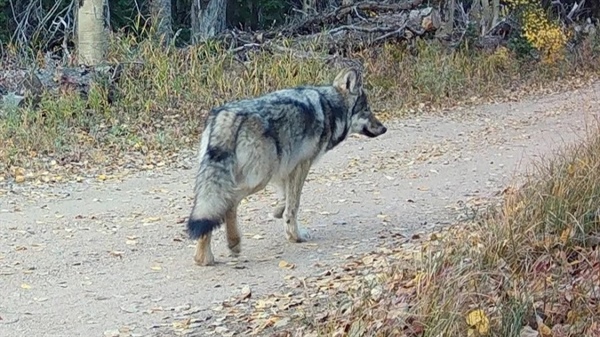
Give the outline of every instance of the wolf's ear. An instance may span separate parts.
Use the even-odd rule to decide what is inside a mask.
[[[358,94],[362,86],[362,79],[359,73],[354,69],[345,69],[338,74],[333,82],[333,86],[335,87],[343,93]]]

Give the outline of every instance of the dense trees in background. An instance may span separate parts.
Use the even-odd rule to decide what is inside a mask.
[[[286,24],[298,18],[305,18],[327,12],[340,6],[364,3],[357,0],[0,0],[0,46],[14,46],[18,50],[52,52],[67,54],[76,49],[79,61],[90,65],[99,62],[105,55],[109,31],[117,31],[140,38],[158,38],[166,44],[173,43],[180,45],[199,43],[220,33],[229,28],[244,30],[266,30]],[[406,2],[417,3],[437,9],[443,16],[444,28],[447,36],[461,40],[467,31],[483,38],[493,30],[498,30],[499,22],[508,17],[502,13],[503,9],[515,10],[527,20],[514,24],[515,20],[508,24],[520,31],[534,48],[550,53],[565,46],[565,35],[557,25],[551,21],[558,18],[564,24],[600,17],[600,1],[568,0],[381,0],[375,2],[400,4]],[[456,22],[462,20],[462,28],[457,32]]]
[[[129,33],[143,35],[148,32],[151,17],[160,18],[154,25],[155,31],[167,41],[176,34],[178,43],[190,43],[214,35],[220,30],[233,27],[245,30],[267,29],[283,24],[294,16],[311,15],[336,6],[358,2],[354,0],[102,0],[0,0],[0,41],[4,44],[14,42],[35,47],[50,48],[64,43],[63,38],[64,34],[71,35],[77,29],[74,24],[75,19],[76,3],[81,4],[83,20],[88,20],[86,9],[102,4],[104,11],[105,28],[115,31],[123,30]],[[562,0],[541,0],[545,10],[568,13],[570,9],[579,4],[583,4],[589,17],[600,17],[600,1]],[[466,0],[460,1],[466,8],[484,3],[496,4],[516,2],[513,0]],[[448,8],[455,0],[423,0],[424,4]],[[99,16],[97,11],[93,20],[81,23],[84,27],[91,24],[99,25]],[[407,0],[392,0],[391,2],[401,2]]]
[[[155,24],[156,31],[168,40],[176,31],[180,42],[187,43],[208,37],[227,27],[234,27],[242,29],[266,29],[282,24],[292,15],[301,15],[303,11],[308,14],[341,4],[342,0],[328,0],[324,1],[308,0],[155,0],[0,0],[0,40],[4,44],[11,42],[27,43],[33,46],[53,46],[61,44],[65,31],[68,35],[74,29],[73,21],[75,17],[76,3],[80,5],[84,12],[78,15],[85,18],[92,13],[86,12],[87,8],[93,8],[103,2],[106,28],[115,31],[123,30],[129,33],[141,35],[147,33],[151,17],[160,18]],[[93,20],[84,22],[83,26],[91,24]],[[94,15],[96,20],[100,17],[96,11]]]

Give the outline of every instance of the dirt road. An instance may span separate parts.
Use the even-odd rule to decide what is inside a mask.
[[[516,172],[524,172],[524,164],[566,142],[572,142],[584,135],[585,120],[599,114],[600,84],[572,92],[521,102],[485,106],[448,113],[446,117],[414,117],[388,124],[388,133],[377,139],[352,138],[324,157],[310,175],[302,196],[300,221],[311,232],[312,242],[292,245],[286,241],[282,224],[269,216],[274,198],[270,190],[252,197],[239,210],[242,239],[242,255],[238,260],[228,257],[223,232],[217,233],[213,247],[218,265],[202,269],[193,264],[194,244],[185,236],[183,219],[190,211],[195,163],[188,169],[140,172],[120,182],[102,182],[95,180],[40,187],[24,184],[0,187],[0,336],[119,336],[150,336],[167,326],[177,313],[191,310],[195,316],[210,315],[210,308],[249,285],[254,297],[274,291],[283,284],[285,274],[308,275],[326,266],[340,263],[343,255],[367,252],[379,243],[379,232],[394,231],[408,234],[455,222],[464,213],[462,207],[481,198],[487,198],[502,190]],[[278,267],[281,259],[297,265],[293,271]]]

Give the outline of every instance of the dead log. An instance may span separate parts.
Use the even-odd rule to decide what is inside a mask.
[[[0,94],[3,96],[1,101],[5,101],[4,97],[12,97],[17,106],[29,105],[30,106],[36,106],[39,102],[43,93],[48,92],[55,94],[63,94],[69,92],[74,92],[80,95],[81,99],[86,99],[91,85],[94,83],[107,86],[109,94],[109,103],[115,92],[115,86],[118,82],[123,68],[123,64],[109,64],[90,67],[58,67],[52,66],[35,70],[15,69],[0,70]]]
[[[298,23],[284,27],[276,33],[280,36],[291,37],[309,34],[314,34],[335,25],[347,24],[351,21],[358,20],[366,20],[365,16],[359,13],[368,11],[377,15],[382,15],[386,13],[397,13],[417,8],[424,0],[408,0],[401,3],[395,4],[388,4],[377,2],[364,2],[348,5],[343,5],[331,12],[321,15],[314,15]]]
[[[299,36],[294,39],[292,46],[299,49],[314,49],[316,46],[318,49],[334,51],[337,50],[370,48],[390,41],[405,40],[413,39],[414,37],[436,32],[442,25],[439,13],[436,9],[429,7],[419,10],[414,10],[379,16],[368,21],[357,24],[339,26],[321,33]]]

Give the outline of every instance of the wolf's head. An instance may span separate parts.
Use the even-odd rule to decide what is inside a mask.
[[[371,111],[368,103],[368,99],[362,85],[362,79],[359,73],[354,69],[345,69],[338,74],[334,81],[333,85],[342,95],[351,115],[351,120],[350,133],[357,133],[371,137],[376,137],[385,133],[387,129],[375,116]]]

